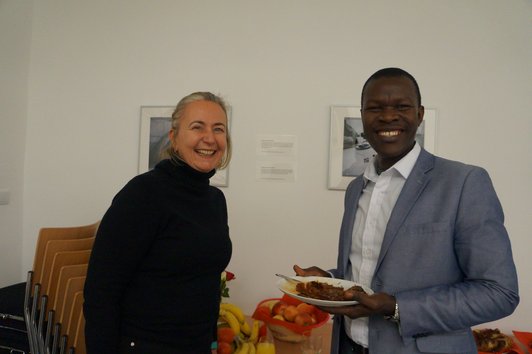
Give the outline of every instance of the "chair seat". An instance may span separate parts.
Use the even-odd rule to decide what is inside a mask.
[[[24,306],[25,282],[15,284],[1,288],[0,289],[0,314],[7,314],[16,316],[23,317]]]
[[[14,316],[23,318],[24,312],[24,300],[26,283],[23,282],[4,287],[0,289],[0,349],[1,347],[0,353],[9,353],[10,351],[4,348],[13,348],[22,351],[29,352],[29,346],[25,321],[14,319],[10,316]]]

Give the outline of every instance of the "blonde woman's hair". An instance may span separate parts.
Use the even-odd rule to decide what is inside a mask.
[[[183,116],[183,113],[187,105],[193,102],[200,101],[209,101],[218,104],[224,112],[227,119],[227,108],[226,104],[222,98],[210,92],[194,92],[182,98],[177,105],[172,115],[171,128],[177,132],[179,129],[180,122]],[[226,150],[217,169],[222,169],[227,167],[230,161],[232,153],[232,147],[229,129],[228,125],[226,128]],[[180,163],[185,162],[173,148],[171,140],[168,146],[163,153],[163,158],[169,158],[176,162]],[[174,140],[177,135],[178,134],[174,134]]]

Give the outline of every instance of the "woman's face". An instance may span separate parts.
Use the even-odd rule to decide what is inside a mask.
[[[227,118],[222,108],[216,103],[202,100],[189,103],[185,108],[177,129],[171,129],[169,136],[173,148],[186,163],[193,168],[201,172],[209,172],[219,166],[227,146]]]

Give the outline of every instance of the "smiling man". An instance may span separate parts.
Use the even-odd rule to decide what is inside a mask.
[[[424,108],[421,104],[418,86],[414,79],[407,76],[379,76],[390,71],[385,71],[367,82],[363,89],[361,111],[365,137],[378,154],[376,160],[377,171],[384,171],[393,165],[407,154],[414,146],[417,129],[423,120]]]
[[[361,111],[365,137],[378,154],[362,175],[348,186],[345,197],[345,208],[340,234],[337,268],[326,271],[314,266],[306,269],[294,265],[295,274],[303,276],[331,276],[353,281],[372,288],[374,295],[351,291],[350,296],[358,305],[322,309],[335,315],[331,354],[363,353],[380,354],[449,353],[476,354],[477,350],[471,330],[472,326],[502,318],[512,313],[519,302],[517,277],[509,239],[504,224],[503,212],[488,174],[484,169],[437,157],[420,147],[414,139],[424,114],[419,87],[414,77],[402,69],[387,68],[378,71],[366,81],[361,94]]]

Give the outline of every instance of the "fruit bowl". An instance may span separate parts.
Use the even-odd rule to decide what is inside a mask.
[[[288,305],[297,306],[304,303],[287,295],[285,295],[281,298],[277,298],[265,299],[258,304],[253,314],[252,318],[265,322],[269,330],[274,338],[281,341],[299,343],[303,341],[311,334],[312,330],[321,326],[328,322],[330,318],[329,314],[318,309],[308,304],[307,308],[311,307],[313,315],[313,322],[307,322],[303,320],[294,321],[295,315],[287,317],[291,320],[287,320],[277,314],[272,313],[273,307],[278,303],[284,303]]]

